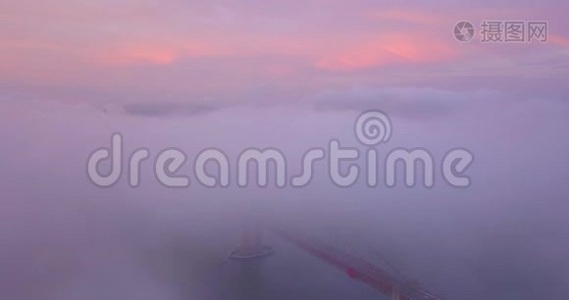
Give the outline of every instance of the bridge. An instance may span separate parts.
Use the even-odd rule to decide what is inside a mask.
[[[334,247],[326,243],[312,239],[297,232],[293,233],[279,228],[271,228],[270,231],[277,236],[295,245],[306,252],[336,268],[346,273],[348,277],[361,282],[375,289],[382,294],[387,296],[392,300],[442,300],[442,298],[432,293],[427,291],[415,283],[410,282],[406,282],[389,272],[357,256]],[[272,253],[272,249],[268,246],[262,245],[259,232],[248,228],[243,230],[241,245],[238,249],[232,252],[229,257],[233,259],[241,260],[256,259],[268,256]]]

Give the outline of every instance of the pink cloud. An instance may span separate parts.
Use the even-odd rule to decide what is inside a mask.
[[[175,50],[162,47],[155,47],[139,46],[137,47],[128,47],[114,51],[111,53],[103,57],[103,61],[108,64],[117,64],[121,65],[126,64],[136,64],[145,63],[163,65],[171,64],[180,56]]]
[[[372,42],[365,42],[334,53],[327,54],[315,62],[316,67],[329,70],[353,70],[362,69],[394,64],[402,64],[444,61],[452,59],[458,55],[458,51],[454,47],[432,37],[425,37],[419,34],[409,34],[392,34],[377,38]]]
[[[569,48],[569,38],[556,34],[551,34],[549,37],[549,41],[553,43],[554,44],[566,47],[567,48]]]

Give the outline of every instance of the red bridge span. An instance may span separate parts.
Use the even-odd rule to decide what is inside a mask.
[[[288,241],[325,262],[345,272],[351,278],[362,282],[368,285],[394,300],[442,300],[442,298],[425,290],[416,284],[405,282],[397,278],[387,271],[360,258],[354,255],[333,247],[322,242],[312,240],[297,233],[293,234],[282,230],[273,228],[271,231],[276,235]]]

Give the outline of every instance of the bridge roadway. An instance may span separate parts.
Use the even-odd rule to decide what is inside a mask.
[[[276,235],[294,244],[305,251],[345,272],[351,278],[362,282],[378,290],[383,294],[388,296],[392,300],[441,300],[443,299],[425,290],[418,285],[404,282],[383,269],[368,262],[356,256],[331,246],[320,241],[315,241],[297,233],[293,234],[280,229],[272,228],[271,231]]]

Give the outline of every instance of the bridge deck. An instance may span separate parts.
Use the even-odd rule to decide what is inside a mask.
[[[272,229],[273,233],[294,244],[309,253],[345,272],[352,278],[363,282],[378,290],[382,293],[398,300],[440,300],[442,299],[426,291],[421,288],[401,281],[388,272],[356,256],[321,242],[317,242],[307,238],[302,237],[298,234],[291,234],[282,230]]]

